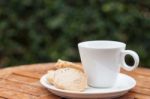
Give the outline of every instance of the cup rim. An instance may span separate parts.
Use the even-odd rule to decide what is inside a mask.
[[[122,42],[118,41],[108,40],[89,40],[91,41],[86,41],[80,42],[78,43],[78,47],[86,48],[91,49],[115,49],[119,48],[126,47],[126,44]],[[95,43],[93,42],[107,43],[111,43],[118,44],[118,46],[108,47],[95,47],[85,46],[90,43]]]

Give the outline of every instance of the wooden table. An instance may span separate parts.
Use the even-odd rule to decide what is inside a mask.
[[[46,64],[40,64],[26,65],[18,66],[10,68],[1,69],[0,72],[0,99],[62,99],[62,98],[52,94],[43,87],[41,85],[39,82],[40,77],[47,72],[47,70],[54,68],[54,63],[48,63]],[[128,93],[121,97],[117,98],[118,99],[150,99],[150,69],[140,68],[139,68],[132,72],[121,71],[133,77],[137,80],[137,84],[135,88],[134,88]]]

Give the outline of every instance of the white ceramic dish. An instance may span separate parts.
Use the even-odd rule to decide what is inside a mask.
[[[56,95],[63,97],[70,98],[85,98],[87,99],[92,98],[90,99],[97,98],[113,98],[118,97],[126,93],[136,85],[136,81],[131,77],[127,75],[123,74],[120,73],[119,75],[116,83],[113,87],[109,88],[98,88],[88,87],[85,91],[81,92],[76,92],[64,90],[59,89],[48,83],[47,78],[46,80],[47,75],[46,74],[41,77],[40,82],[43,86],[47,88],[48,90]]]

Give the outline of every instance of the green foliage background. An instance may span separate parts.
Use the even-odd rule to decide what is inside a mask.
[[[1,0],[0,3],[0,66],[7,66],[25,64],[44,62],[50,62],[55,61],[59,58],[68,60],[73,61],[80,61],[77,47],[77,43],[82,41],[91,40],[114,40],[121,41],[127,43],[127,49],[131,49],[136,51],[139,55],[141,60],[140,65],[150,67],[150,8],[150,4],[149,0]]]

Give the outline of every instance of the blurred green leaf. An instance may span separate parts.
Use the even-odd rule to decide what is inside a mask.
[[[140,63],[141,66],[150,66],[150,51],[150,25],[149,0],[139,1],[141,0],[121,0],[117,1],[107,0],[54,0],[23,0],[25,1],[17,0],[11,0],[7,1],[1,1],[0,6],[0,65],[7,66],[23,64],[28,64],[32,63],[45,62],[55,61],[60,58],[72,61],[80,61],[77,45],[79,42],[89,40],[102,40],[104,39],[121,41],[127,43],[127,49],[131,49],[136,51],[139,54],[141,62]]]

